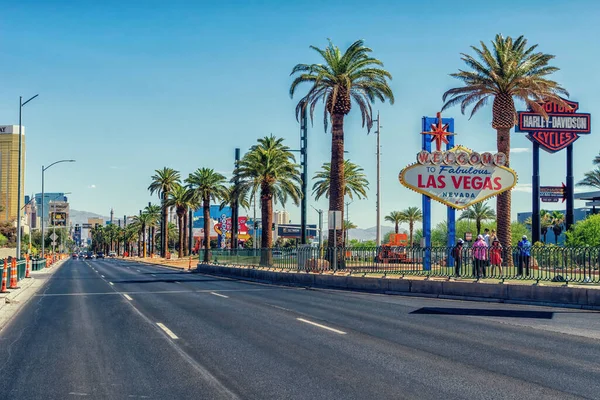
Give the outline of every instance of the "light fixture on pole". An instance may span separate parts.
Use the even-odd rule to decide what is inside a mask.
[[[65,162],[74,162],[76,160],[66,159],[64,160],[55,161],[46,167],[42,166],[42,185],[41,208],[41,220],[42,248],[41,255],[43,259],[45,253],[44,220],[44,175],[45,171],[54,165]]]
[[[22,153],[22,108],[29,102],[37,97],[38,97],[38,93],[24,102],[22,96],[19,97],[19,118],[18,159],[17,198],[17,227],[16,250],[16,258],[20,260],[21,252],[21,214],[22,172],[22,166],[23,162]]]
[[[322,234],[323,228],[323,211],[322,209],[318,209],[311,205],[311,206],[319,215],[319,249],[321,249],[323,245],[323,238]]]

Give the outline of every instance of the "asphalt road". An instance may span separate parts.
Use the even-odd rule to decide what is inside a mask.
[[[116,260],[69,260],[0,334],[0,398],[25,399],[310,399],[539,399],[600,398],[600,312],[469,302],[280,287],[175,271],[154,266]]]

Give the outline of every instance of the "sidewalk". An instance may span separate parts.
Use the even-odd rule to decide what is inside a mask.
[[[66,259],[57,262],[50,267],[39,271],[31,271],[31,278],[23,279],[18,282],[19,289],[9,290],[10,293],[0,294],[0,331],[37,292],[48,280],[64,263]]]

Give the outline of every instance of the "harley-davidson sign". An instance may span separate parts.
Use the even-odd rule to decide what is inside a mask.
[[[513,188],[517,182],[517,175],[512,169],[505,167],[506,157],[503,153],[478,153],[461,146],[457,146],[447,152],[437,151],[432,152],[422,151],[417,155],[417,163],[410,165],[401,171],[399,177],[400,181],[404,186],[453,208],[463,209]]]
[[[518,118],[517,131],[529,133],[528,138],[533,141],[539,143],[542,148],[548,152],[553,153],[563,149],[578,139],[580,134],[589,134],[591,131],[591,119],[590,114],[584,113],[576,113],[579,107],[579,103],[563,99],[569,107],[565,107],[552,102],[548,102],[541,104],[548,116],[547,120],[543,115],[530,111],[522,112],[518,112]]]

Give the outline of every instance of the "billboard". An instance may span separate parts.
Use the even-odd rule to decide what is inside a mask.
[[[52,212],[50,213],[51,217],[51,225],[54,226],[66,226],[67,220],[67,213],[65,212]]]
[[[277,233],[278,237],[287,238],[301,238],[301,225],[297,224],[287,224],[285,225],[277,225],[278,231]],[[318,234],[316,225],[307,225],[307,236],[310,238],[315,238]]]

